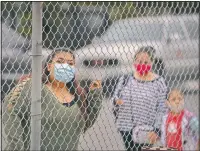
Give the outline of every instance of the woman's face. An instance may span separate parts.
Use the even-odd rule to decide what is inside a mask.
[[[148,53],[144,52],[140,52],[142,53],[138,53],[135,58],[134,65],[135,70],[136,68],[136,72],[138,72],[141,76],[145,75],[151,70],[152,66],[152,62],[150,57]]]
[[[71,67],[75,67],[75,61],[72,54],[68,52],[60,52],[56,54],[52,60],[52,62],[48,64],[48,68],[47,66],[49,73],[50,71],[50,81],[51,81],[55,80],[55,73],[54,75],[55,71],[54,73],[55,69],[55,65],[62,64],[67,64]]]

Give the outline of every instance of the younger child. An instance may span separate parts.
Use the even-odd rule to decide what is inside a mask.
[[[179,151],[186,150],[197,150],[198,146],[199,136],[199,123],[198,119],[194,115],[194,114],[185,109],[184,108],[184,98],[183,93],[181,93],[178,89],[174,89],[168,94],[168,98],[166,102],[166,103],[169,108],[169,112],[162,118],[161,137],[161,141],[163,146],[175,148],[179,150]]]

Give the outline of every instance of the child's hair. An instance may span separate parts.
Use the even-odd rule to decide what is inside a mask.
[[[152,62],[154,59],[154,55],[156,50],[152,47],[150,46],[145,46],[140,48],[139,48],[137,52],[136,52],[134,56],[134,60],[136,60],[137,55],[141,53],[145,53],[144,52],[148,54]]]
[[[184,96],[182,91],[181,90],[177,88],[174,88],[169,91],[168,92],[167,97],[167,101],[169,101],[169,99],[170,95],[174,92],[181,94],[181,96]]]

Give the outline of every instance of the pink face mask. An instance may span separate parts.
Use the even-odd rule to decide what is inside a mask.
[[[140,75],[144,75],[148,73],[151,69],[151,65],[147,64],[134,64],[134,66],[137,72],[139,72]]]

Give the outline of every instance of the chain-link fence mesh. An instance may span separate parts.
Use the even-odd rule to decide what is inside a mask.
[[[41,150],[124,150],[132,147],[136,148],[145,145],[150,147],[155,146],[171,147],[186,150],[192,150],[197,149],[198,133],[199,126],[197,118],[199,109],[198,97],[199,93],[199,46],[198,42],[199,34],[199,2],[43,2],[42,31],[43,46],[42,51],[43,56],[42,95],[41,106],[42,110],[41,127]],[[2,149],[17,150],[29,149],[31,140],[30,141],[31,71],[31,56],[32,16],[32,2],[1,2],[1,9],[2,55],[1,68],[2,78],[1,82],[2,126]],[[186,110],[178,116],[172,117],[171,112],[164,113],[168,109],[178,114],[183,104]],[[150,135],[158,134],[158,138],[155,143],[151,142]],[[175,90],[171,92],[172,88],[178,88],[181,92]]]

